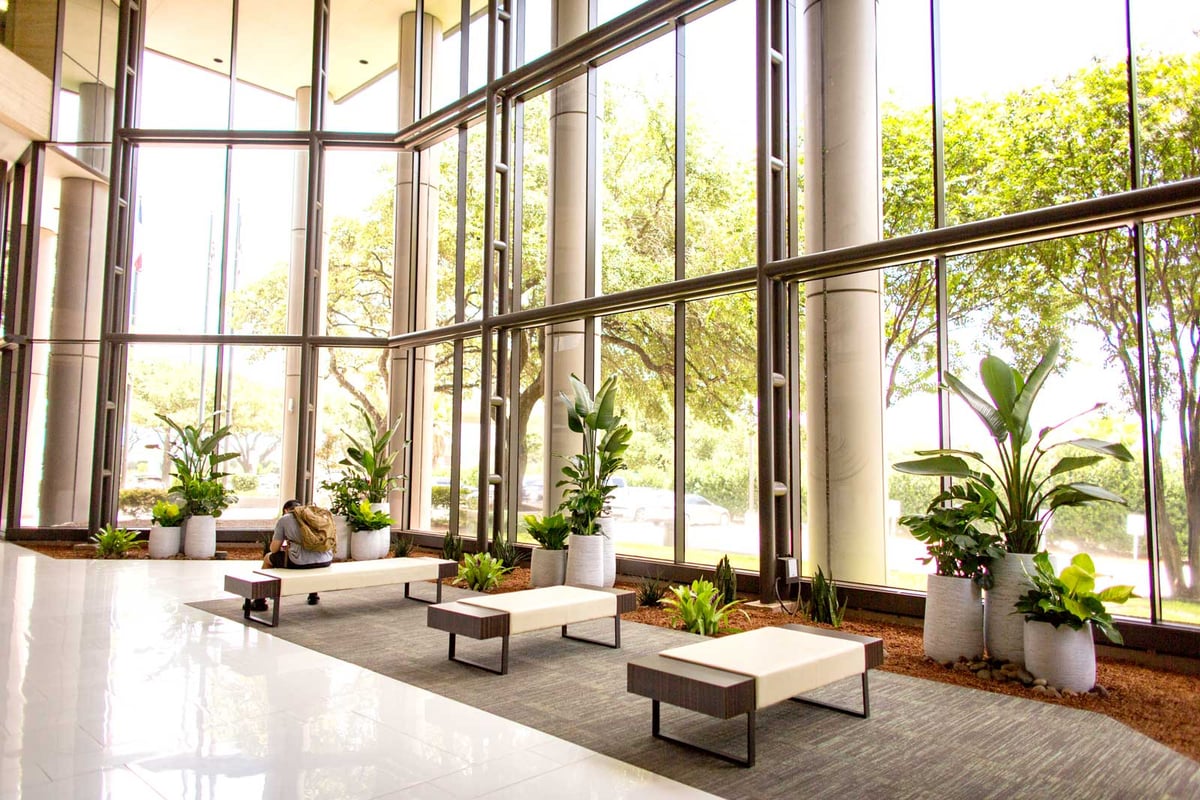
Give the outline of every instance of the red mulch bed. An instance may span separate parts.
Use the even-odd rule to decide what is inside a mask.
[[[1195,672],[1187,673],[1103,657],[1097,659],[1097,683],[1105,689],[1108,696],[1092,693],[1060,698],[1038,695],[1018,683],[982,679],[967,671],[953,670],[924,657],[920,623],[915,621],[857,616],[851,611],[842,627],[845,631],[884,638],[886,654],[883,670],[901,674],[1094,711],[1112,717],[1187,756],[1200,762],[1200,662],[1185,662]],[[746,617],[735,615],[730,619],[732,632],[795,622],[811,623],[774,608],[745,606]],[[59,558],[90,558],[94,553],[82,548],[55,544],[21,543],[25,547]],[[666,627],[675,627],[665,609],[641,606],[623,619]],[[262,550],[259,544],[219,545],[230,560],[260,560]],[[509,574],[495,591],[504,592],[529,588],[529,570],[521,566]],[[618,582],[622,588],[637,589],[636,582]],[[143,549],[130,557],[147,558]]]

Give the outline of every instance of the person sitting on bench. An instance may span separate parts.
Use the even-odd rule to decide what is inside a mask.
[[[275,526],[269,549],[262,564],[263,568],[309,569],[328,567],[332,562],[333,552],[319,552],[305,549],[302,544],[302,535],[299,525],[292,512],[294,508],[301,505],[296,499],[290,499],[283,505],[283,513]],[[258,611],[267,610],[267,600],[261,599],[254,601],[252,609]],[[308,595],[307,603],[315,606],[319,601],[319,593],[313,592]]]

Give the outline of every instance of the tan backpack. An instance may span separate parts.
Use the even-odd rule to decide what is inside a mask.
[[[334,550],[336,546],[336,532],[333,516],[329,510],[313,505],[307,506],[297,506],[292,509],[292,513],[298,524],[301,534],[301,546],[306,550],[316,552],[329,552]]]

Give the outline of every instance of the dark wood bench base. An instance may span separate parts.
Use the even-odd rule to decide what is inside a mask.
[[[652,699],[652,733],[654,737],[693,749],[741,766],[750,767],[755,764],[755,740],[756,706],[755,681],[752,677],[659,655],[652,655],[629,662],[627,669],[627,691]],[[730,719],[742,714],[747,716],[747,754],[745,759],[661,733],[661,704],[665,703],[721,719]],[[869,718],[869,670],[882,664],[884,655],[882,639],[799,625],[783,626],[802,632],[859,642],[865,647],[866,666],[862,675],[862,711],[797,696],[791,700],[865,718]]]
[[[269,627],[278,626],[281,581],[274,577],[254,573],[245,575],[225,575],[224,591],[244,597],[243,615],[246,620],[260,623]],[[263,599],[270,601],[271,618],[261,617],[253,613],[252,606],[253,601]]]
[[[427,620],[427,626],[449,633],[448,656],[450,660],[500,675],[508,674],[509,658],[510,618],[509,612],[476,606],[456,601],[429,606]],[[456,655],[456,638],[459,634],[478,640],[501,638],[500,665],[496,667],[461,657]],[[568,634],[568,625],[561,626],[562,638],[619,649],[621,645],[620,630],[620,614],[632,611],[635,607],[636,599],[634,593],[626,590],[603,589],[617,595],[617,612],[614,616],[614,639],[612,643]]]

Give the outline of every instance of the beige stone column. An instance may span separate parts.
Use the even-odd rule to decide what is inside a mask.
[[[39,494],[39,524],[87,523],[89,507],[98,368],[98,344],[82,344],[83,339],[95,342],[99,336],[108,188],[104,183],[84,178],[63,178],[60,190],[57,247],[48,332],[51,342],[46,370],[46,411],[42,473]]]
[[[78,148],[78,159],[102,174],[108,175],[111,152],[112,131],[114,107],[114,89],[99,83],[84,83],[79,86],[80,105],[78,133],[79,141],[90,141],[111,143],[103,146],[82,146]]]
[[[588,285],[586,267],[588,86],[586,76],[582,76],[552,90],[550,102],[549,139],[548,255],[546,296],[548,304],[580,299],[595,293],[597,287]],[[561,501],[562,489],[556,486],[563,462],[559,455],[578,452],[579,436],[569,430],[565,410],[559,398],[561,393],[571,394],[569,376],[573,373],[583,378],[586,370],[585,326],[581,320],[552,325],[548,332],[544,357],[545,413],[544,507],[553,511]],[[584,0],[554,0],[552,7],[552,47],[558,47],[588,31],[588,3]]]
[[[307,149],[296,150],[293,176],[291,244],[289,263],[287,293],[286,332],[289,336],[302,334],[303,302],[306,282],[305,277],[309,154]],[[283,501],[297,496],[296,472],[299,461],[298,445],[299,427],[304,419],[299,399],[300,393],[301,353],[299,348],[290,347],[286,349],[285,365],[283,437],[280,466],[280,496]],[[311,124],[310,109],[311,87],[303,86],[296,89],[296,130],[307,130]],[[323,307],[318,315],[324,320]]]
[[[392,334],[398,334],[431,327],[435,321],[437,248],[438,175],[429,150],[419,155],[401,152],[397,157],[395,197],[396,219]],[[410,527],[425,529],[431,528],[431,489],[433,480],[435,360],[431,350],[393,350],[390,371],[389,415],[392,420],[412,414],[410,446],[412,465],[405,492],[395,492],[390,499],[393,517],[403,519],[401,510],[408,504]],[[418,99],[416,65],[417,54],[417,15],[411,11],[401,16],[399,28],[399,128],[415,122]],[[442,34],[441,21],[425,13],[422,27],[419,101],[422,115],[431,109],[432,81]]]
[[[805,532],[812,571],[818,565],[839,581],[881,584],[886,580],[883,392],[882,278],[877,272],[807,283],[806,290],[806,346],[808,446],[808,528]],[[812,252],[876,241],[881,237],[879,120],[877,106],[875,0],[817,0],[805,8],[803,25],[807,46],[807,110],[805,116],[805,196],[807,248]]]

